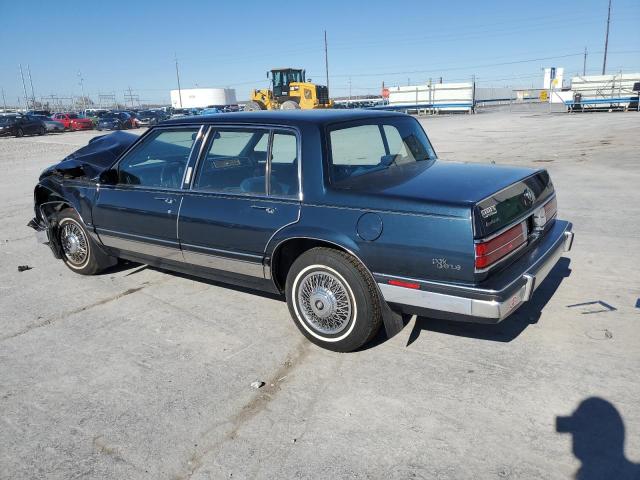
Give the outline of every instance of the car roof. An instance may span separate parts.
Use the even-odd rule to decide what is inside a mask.
[[[339,122],[384,118],[401,118],[409,116],[403,113],[383,111],[375,111],[363,109],[325,109],[321,110],[273,110],[242,112],[236,112],[175,118],[162,122],[163,125],[177,125],[211,123],[244,123],[251,124],[260,123],[265,124],[296,125],[300,123],[322,125]]]

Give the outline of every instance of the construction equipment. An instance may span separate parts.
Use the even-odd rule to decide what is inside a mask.
[[[329,100],[328,87],[317,85],[306,79],[305,70],[290,68],[283,68],[270,70],[271,82],[271,89],[252,90],[250,101],[245,105],[244,111],[249,111],[283,109],[310,109],[333,108],[333,101]]]

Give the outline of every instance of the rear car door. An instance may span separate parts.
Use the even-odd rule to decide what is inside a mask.
[[[171,261],[182,261],[177,234],[177,220],[182,198],[181,191],[187,166],[200,140],[201,127],[197,125],[190,127],[153,128],[128,152],[121,158],[115,168],[118,182],[113,185],[101,185],[93,211],[93,221],[99,236],[104,245],[116,250],[121,254],[146,257]]]
[[[185,191],[179,219],[179,236],[185,261],[194,265],[239,274],[262,278],[264,274],[263,265],[264,254],[267,243],[277,230],[298,220],[300,208],[299,167],[299,135],[293,130],[264,127],[211,127],[202,156],[199,161],[190,191]]]

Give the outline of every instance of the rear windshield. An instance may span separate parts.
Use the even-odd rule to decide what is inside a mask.
[[[339,183],[349,178],[412,163],[435,159],[436,155],[423,129],[415,119],[408,117],[406,118],[382,118],[371,121],[343,124],[332,127],[329,131],[330,157],[329,162],[330,175],[332,183]]]

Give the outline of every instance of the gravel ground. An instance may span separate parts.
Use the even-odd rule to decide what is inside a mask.
[[[0,216],[3,220],[0,232],[0,479],[35,479],[109,478],[118,479],[320,478],[384,479],[571,478],[581,465],[586,478],[632,478],[640,458],[640,253],[638,141],[640,113],[558,114],[525,110],[472,115],[429,117],[422,120],[441,158],[545,167],[550,171],[558,192],[560,217],[574,221],[575,248],[553,271],[530,303],[500,325],[484,327],[415,317],[393,340],[378,339],[368,348],[353,354],[337,354],[316,348],[300,335],[281,300],[149,268],[123,268],[95,277],[76,276],[35,241],[26,223],[32,216],[32,191],[41,170],[87,142],[97,132],[78,132],[17,139],[0,137]],[[556,417],[571,415],[578,407],[569,433],[556,432]],[[250,387],[255,380],[267,383],[259,390]],[[33,269],[18,273],[17,265],[29,265]]]

